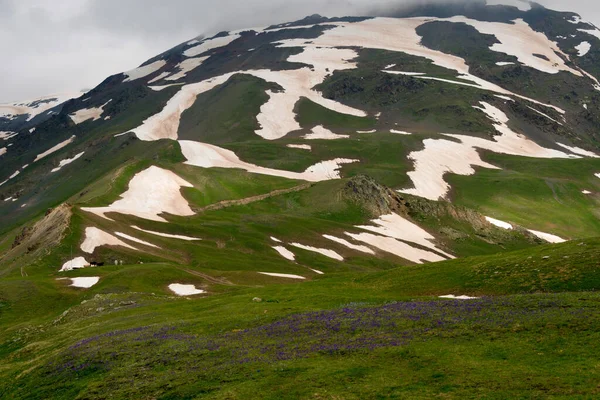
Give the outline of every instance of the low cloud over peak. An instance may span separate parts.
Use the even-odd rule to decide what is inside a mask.
[[[102,0],[0,0],[0,34],[3,38],[0,47],[5,62],[0,63],[0,73],[3,78],[0,84],[0,102],[24,99],[59,92],[71,91],[94,86],[110,75],[133,68],[146,60],[179,43],[201,34],[248,27],[262,26],[299,19],[314,13],[329,16],[367,15],[375,9],[392,6],[396,7],[417,2],[412,0],[224,0],[218,2],[203,0]],[[573,11],[581,13],[584,19],[593,21],[597,16],[600,23],[599,6],[587,0],[573,0],[567,3],[563,0],[541,0],[550,6],[559,8],[572,7]]]

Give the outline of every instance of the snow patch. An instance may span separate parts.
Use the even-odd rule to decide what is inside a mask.
[[[231,35],[209,39],[202,40],[202,42],[194,47],[190,48],[183,52],[183,55],[187,57],[195,57],[214,49],[227,46],[234,41],[242,36],[238,34],[233,34]]]
[[[374,251],[368,247],[360,245],[355,245],[344,239],[329,235],[323,235],[323,237],[327,239],[335,242],[351,249],[361,252],[373,255],[375,255]]]
[[[120,232],[116,232],[115,235],[124,239],[135,242],[136,243],[141,244],[146,246],[160,249],[161,248],[157,246],[148,242],[141,240],[129,235]]]
[[[109,104],[113,100],[111,99],[101,106],[96,108],[81,109],[74,113],[69,115],[73,122],[78,125],[90,119],[93,121],[99,120],[104,111],[104,107]]]
[[[363,131],[357,131],[357,133],[362,134],[370,134],[375,133],[378,131],[374,129],[375,130]]]
[[[592,192],[587,190],[583,190],[582,192],[585,196],[586,195],[592,194]]]
[[[140,231],[146,233],[157,236],[168,238],[177,239],[187,241],[201,241],[202,239],[185,236],[180,235],[176,235],[158,232],[147,230],[145,230],[136,226],[132,226],[132,228]]]
[[[51,173],[57,172],[63,168],[65,166],[70,164],[78,159],[83,156],[85,152],[81,152],[72,158],[68,159],[61,160],[58,167],[51,170]]]
[[[0,139],[7,141],[18,135],[18,133],[16,132],[9,132],[4,131],[0,132]]]
[[[10,104],[0,104],[0,118],[5,117],[3,118],[13,119],[21,115],[28,115],[27,121],[31,121],[37,116],[73,98],[79,97],[82,93],[78,92],[76,93],[65,93],[43,97],[38,99],[22,101]]]
[[[449,299],[464,300],[468,300],[481,299],[478,297],[471,297],[464,295],[457,296],[453,295],[446,295],[442,296],[439,296],[439,298]]]
[[[83,257],[78,257],[74,259],[69,261],[65,262],[59,272],[64,272],[71,271],[75,269],[80,269],[85,268],[90,266],[90,263]]]
[[[154,91],[161,91],[170,87],[176,86],[180,86],[185,85],[182,83],[174,83],[176,84],[171,84],[156,86],[149,86],[147,87]],[[116,135],[114,136],[118,136],[120,135]]]
[[[493,51],[514,56],[523,64],[543,72],[551,74],[555,74],[561,71],[566,71],[578,76],[582,76],[582,73],[568,66],[560,55],[568,59],[568,57],[561,51],[556,42],[550,40],[545,34],[533,30],[526,22],[521,19],[514,20],[513,24],[479,21],[460,16],[444,19],[451,22],[465,23],[472,26],[481,33],[493,35],[500,41],[489,48]],[[535,56],[536,54],[545,56],[548,60]]]
[[[580,45],[575,46],[575,49],[578,50],[578,56],[581,57],[586,55],[591,49],[591,44],[588,42],[585,41],[579,44]]]
[[[550,243],[556,244],[558,243],[562,243],[566,242],[566,240],[558,236],[551,234],[533,230],[527,230],[531,233],[537,237]]]
[[[513,65],[516,63],[512,62],[497,62],[496,65],[499,66],[504,66]]]
[[[339,23],[337,27],[326,31],[319,37],[311,40],[309,44],[305,43],[305,39],[295,39],[283,41],[287,46],[296,47],[312,46],[321,47],[358,47],[387,50],[406,53],[410,55],[427,58],[435,65],[458,72],[460,78],[474,82],[471,86],[505,95],[514,95],[537,104],[542,104],[533,99],[515,94],[497,85],[477,77],[469,73],[469,68],[464,59],[438,51],[427,48],[421,45],[421,37],[416,33],[416,29],[423,24],[433,21],[443,21],[473,23],[480,22],[463,18],[462,21],[451,19],[421,18],[409,18],[405,19],[391,18],[373,18],[368,20],[352,23]],[[553,53],[554,48],[558,49],[557,45],[550,41],[544,36],[534,31],[526,24],[517,20],[517,25],[488,23],[489,27],[501,33],[499,40],[505,39],[509,48],[513,43],[503,37],[509,37],[515,28],[522,30],[529,36],[531,40],[535,39],[546,45],[552,45],[552,49],[544,48],[542,54]],[[522,47],[525,46],[527,55],[533,50],[538,53],[539,48],[527,48],[527,43],[520,43],[518,54],[523,53]],[[550,59],[559,63],[559,67],[567,68],[562,60],[555,54],[551,54]],[[582,76],[579,72],[573,70],[577,75]],[[558,108],[548,105],[558,110]]]
[[[424,141],[425,149],[410,154],[409,159],[414,160],[415,170],[408,173],[415,187],[411,189],[402,190],[402,192],[419,196],[433,200],[438,200],[445,197],[450,188],[444,178],[444,174],[451,173],[467,176],[475,173],[474,166],[492,169],[499,169],[499,168],[482,160],[477,149],[483,149],[503,154],[540,158],[577,158],[560,151],[544,148],[522,135],[518,134],[510,129],[507,124],[509,119],[501,110],[485,102],[479,102],[483,107],[474,107],[485,113],[494,123],[494,127],[501,135],[495,136],[493,141],[481,138],[454,134],[446,134],[446,136],[459,140],[458,142],[442,139],[428,139]]]
[[[320,125],[313,128],[310,134],[303,136],[304,139],[309,140],[328,140],[347,139],[351,137],[348,135],[340,135],[336,134]]]
[[[424,262],[434,262],[447,260],[445,258],[432,252],[411,246],[399,240],[389,237],[381,236],[368,233],[362,233],[358,234],[346,233],[346,235],[357,241],[359,241],[381,250],[412,262],[420,264]]]
[[[307,278],[297,275],[285,274],[275,273],[259,272],[259,274],[265,275],[273,277],[277,277],[284,278],[301,280],[305,280]]]
[[[293,253],[284,247],[282,246],[276,246],[272,248],[278,252],[281,256],[288,260],[293,261],[295,261],[295,257],[294,253]]]
[[[300,145],[296,144],[288,144],[287,147],[289,148],[305,150],[311,151],[312,149],[313,148],[309,145],[305,145],[301,144]]]
[[[391,129],[390,132],[395,134],[406,135],[412,135],[412,133],[404,131],[397,130],[393,129]]]
[[[556,144],[566,149],[575,154],[586,157],[596,158],[600,158],[600,156],[590,151],[585,150],[578,147],[570,146],[560,143],[557,142]]]
[[[45,157],[51,154],[60,150],[70,144],[77,138],[74,134],[72,137],[64,141],[44,152],[38,155],[34,161],[35,162],[36,162]]]
[[[339,261],[344,261],[344,258],[336,252],[332,250],[312,247],[313,246],[308,246],[297,243],[291,243],[292,246],[308,251],[317,253],[336,260]]]
[[[486,216],[485,218],[488,222],[497,227],[508,230],[512,230],[513,228],[514,227],[510,224],[506,222],[489,217]]]
[[[448,258],[455,258],[454,256],[438,248],[434,243],[435,237],[417,225],[395,213],[382,216],[378,219],[371,221],[375,226],[357,226],[358,228],[392,238],[417,244],[444,255]]]
[[[600,30],[596,29],[590,29],[592,30],[586,29],[578,29],[578,31],[589,34],[590,35],[597,37],[599,40],[600,38]]]
[[[170,76],[165,78],[165,80],[170,81],[176,81],[185,77],[188,73],[192,71],[201,65],[205,61],[210,57],[199,57],[195,58],[190,58],[183,61],[175,67],[180,71]]]
[[[341,158],[321,162],[310,167],[306,171],[302,173],[293,172],[262,167],[242,161],[231,151],[213,145],[190,141],[183,141],[179,141],[181,147],[182,153],[187,160],[186,164],[204,168],[224,168],[241,169],[251,173],[274,176],[284,177],[284,178],[314,182],[337,179],[341,178],[339,171],[342,164],[358,162],[358,160],[343,159]]]
[[[415,72],[396,71],[385,71],[385,70],[381,72],[385,72],[392,73],[397,75],[414,76],[421,76],[426,75],[425,73]]]
[[[81,277],[77,278],[69,278],[72,282],[71,287],[81,288],[88,289],[92,287],[97,284],[100,280],[100,277]]]
[[[206,293],[204,290],[198,289],[193,285],[176,284],[172,284],[168,286],[169,290],[170,290],[178,296],[190,296],[202,294]]]
[[[171,72],[163,72],[148,82],[150,84],[157,82],[171,75]],[[166,85],[169,86],[171,85]]]
[[[159,60],[152,63],[123,73],[127,78],[122,82],[129,82],[137,80],[143,78],[152,74],[164,67],[168,63],[164,60]]]
[[[93,254],[93,253],[97,247],[108,246],[120,246],[129,249],[137,251],[137,249],[125,243],[114,236],[94,227],[88,227],[85,231],[86,236],[84,241],[81,245],[81,250],[89,254]]]
[[[89,208],[82,208],[82,210],[89,212],[110,220],[105,214],[112,212],[131,215],[144,219],[160,222],[168,221],[159,215],[166,213],[179,216],[190,216],[194,214],[186,200],[181,194],[181,187],[193,187],[193,185],[172,172],[153,166],[133,176],[130,182],[128,191],[121,195],[121,199],[107,207]]]
[[[13,179],[20,174],[20,172],[19,170],[17,171],[10,176],[9,178],[4,181],[0,183],[0,186],[2,186],[10,180]]]

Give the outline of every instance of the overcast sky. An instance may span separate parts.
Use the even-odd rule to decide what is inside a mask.
[[[148,59],[180,43],[203,33],[229,29],[260,26],[294,20],[316,13],[333,16],[352,15],[363,15],[374,6],[403,4],[410,0],[167,0],[0,0],[0,102],[23,100],[50,94],[75,91],[92,88],[110,75],[132,69]],[[600,7],[595,0],[538,0],[549,8],[578,12],[587,20],[600,26]]]

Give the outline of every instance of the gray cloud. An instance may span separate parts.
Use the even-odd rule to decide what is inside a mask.
[[[329,16],[364,15],[376,7],[396,6],[421,0],[188,0],[20,0],[0,0],[0,51],[3,61],[0,65],[0,102],[25,99],[58,92],[74,91],[95,86],[109,75],[131,69],[159,53],[179,43],[201,34],[246,27],[264,26],[298,19],[313,13]],[[556,8],[571,8],[588,20],[596,21],[600,25],[600,6],[588,0],[539,0]]]

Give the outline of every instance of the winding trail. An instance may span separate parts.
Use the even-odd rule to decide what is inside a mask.
[[[210,211],[215,211],[234,206],[246,205],[264,200],[269,198],[287,194],[297,192],[308,189],[314,185],[314,183],[307,183],[287,189],[279,189],[265,194],[253,196],[241,199],[233,200],[226,200],[212,204],[202,208],[195,210],[199,213]]]
[[[224,278],[216,278],[206,274],[196,271],[188,269],[182,268],[177,268],[180,269],[180,270],[195,276],[199,277],[208,281],[214,284],[229,286],[239,286],[235,284],[234,284],[226,279]]]

